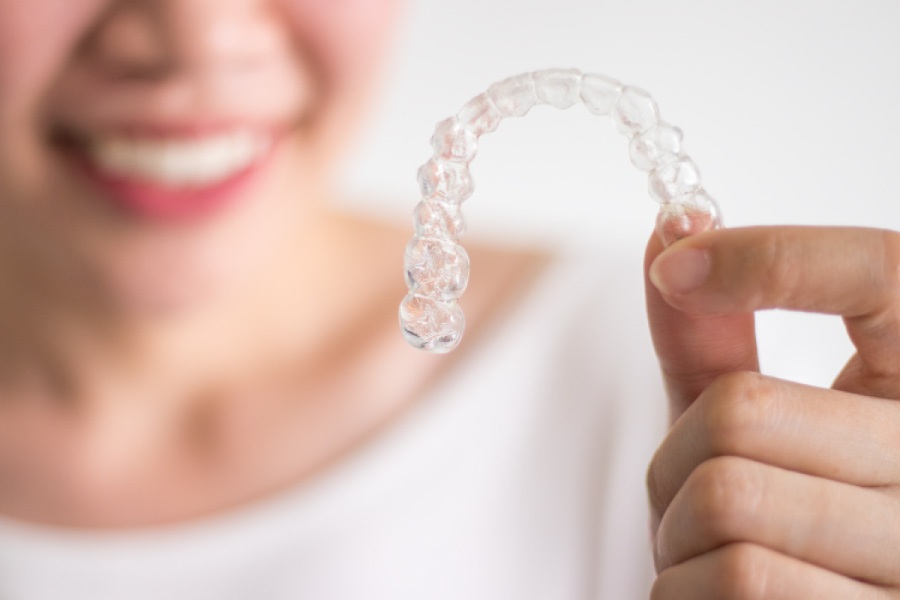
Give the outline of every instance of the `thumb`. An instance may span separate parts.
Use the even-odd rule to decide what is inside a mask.
[[[659,361],[669,399],[671,421],[675,421],[714,379],[727,372],[759,370],[753,313],[708,315],[700,313],[690,314],[676,309],[667,302],[651,279],[650,271],[653,265],[653,279],[680,277],[701,277],[714,266],[709,264],[708,254],[699,252],[704,246],[704,238],[717,235],[722,231],[709,231],[675,243],[666,250],[656,234],[652,235],[647,247],[644,263],[645,287],[648,316],[652,339]],[[691,248],[695,250],[684,253],[678,251]]]

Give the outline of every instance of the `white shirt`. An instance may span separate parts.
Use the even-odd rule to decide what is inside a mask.
[[[647,597],[652,579],[644,475],[649,458],[662,436],[666,406],[645,322],[640,259],[606,252],[591,260],[566,258],[555,263],[513,310],[480,334],[466,354],[418,404],[359,451],[314,480],[263,501],[213,517],[157,529],[103,533],[65,531],[0,519],[0,598],[6,600],[149,599],[498,600],[630,599]]]

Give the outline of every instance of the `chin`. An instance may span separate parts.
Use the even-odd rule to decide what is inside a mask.
[[[276,227],[266,227],[244,215],[235,215],[233,220],[204,228],[172,231],[166,230],[125,240],[123,246],[108,250],[97,260],[107,296],[122,316],[138,317],[188,316],[234,303],[258,288],[266,266],[274,260],[280,246]]]
[[[157,255],[146,260],[136,259],[117,262],[105,278],[107,295],[119,316],[130,318],[176,317],[196,314],[235,293],[246,274],[223,269],[219,270],[203,264],[193,264],[189,261],[180,260],[178,265]]]

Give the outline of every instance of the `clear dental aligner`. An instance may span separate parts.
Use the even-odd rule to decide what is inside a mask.
[[[661,205],[655,229],[665,245],[689,235],[722,226],[720,211],[716,203],[701,186],[698,167],[683,150],[681,130],[661,120],[656,102],[643,90],[598,74],[583,74],[577,69],[547,69],[514,76],[494,84],[464,105],[458,114],[439,123],[431,140],[434,156],[417,171],[422,198],[414,212],[415,234],[405,252],[405,276],[409,292],[400,305],[400,325],[405,338],[413,347],[435,353],[447,353],[457,346],[464,330],[465,317],[457,302],[469,280],[469,257],[457,242],[466,229],[461,204],[475,191],[468,165],[476,155],[479,137],[495,130],[505,117],[523,117],[533,106],[543,104],[565,109],[581,101],[592,114],[611,116],[619,132],[629,139],[629,157],[634,166],[648,173],[649,195]]]

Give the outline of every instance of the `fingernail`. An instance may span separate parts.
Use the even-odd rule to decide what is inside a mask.
[[[649,274],[651,281],[663,294],[670,295],[686,294],[700,287],[708,277],[710,269],[710,261],[708,251],[690,248],[671,252],[665,252],[656,259],[651,266]]]

